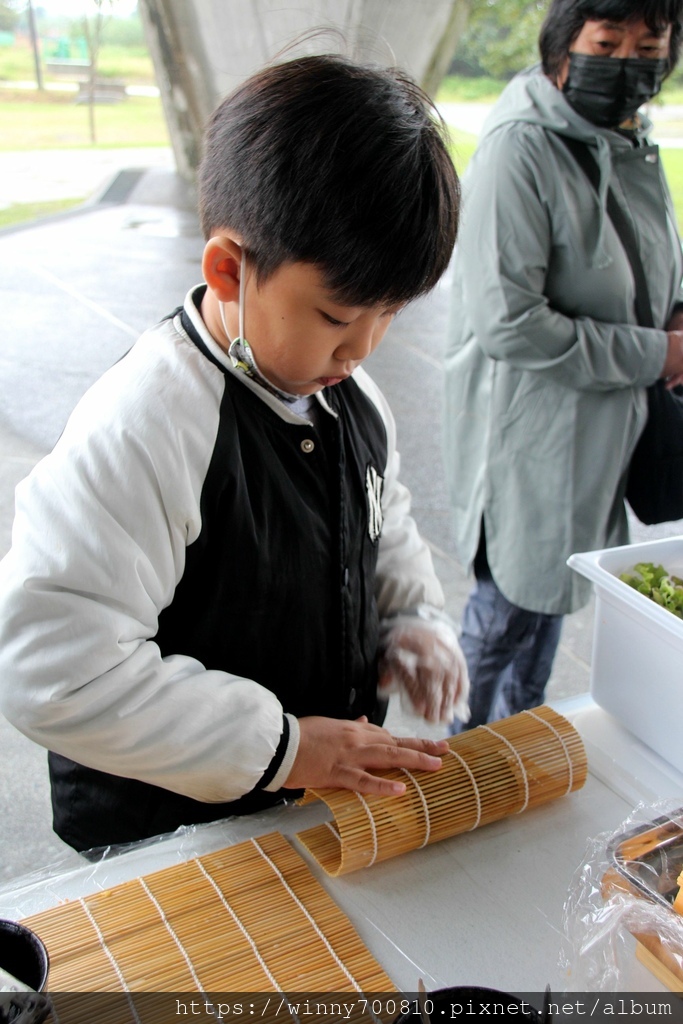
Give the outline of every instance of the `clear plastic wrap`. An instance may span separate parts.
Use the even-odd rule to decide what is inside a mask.
[[[331,815],[326,805],[320,802],[305,808],[286,804],[257,815],[231,818],[203,825],[182,828],[171,834],[157,836],[149,840],[87,853],[79,866],[74,867],[72,852],[41,870],[15,880],[0,888],[0,917],[18,921],[73,900],[78,900],[115,887],[127,881],[201,857],[205,854],[274,832],[279,832],[292,838],[303,827],[310,827],[329,819]],[[414,991],[420,977],[430,989],[442,988],[446,982],[412,959],[367,914],[355,900],[353,905],[341,908],[348,914],[361,940],[380,963],[400,991]],[[293,847],[311,863],[296,842]]]
[[[564,907],[563,923],[566,943],[561,956],[561,965],[566,972],[568,992],[600,991],[604,992],[661,990],[663,986],[674,991],[683,991],[683,916],[673,909],[673,902],[679,890],[678,877],[683,869],[683,808],[670,802],[651,805],[641,804],[615,831],[602,833],[589,841],[584,861],[574,875]]]
[[[94,892],[105,890],[119,883],[122,877],[139,875],[185,861],[220,846],[228,846],[271,830],[294,831],[293,821],[301,813],[292,801],[260,815],[230,818],[206,824],[182,827],[172,833],[157,835],[147,840],[85,851],[74,864],[74,851],[65,847],[64,855],[36,871],[12,880],[0,887],[0,917],[18,920],[41,909]]]

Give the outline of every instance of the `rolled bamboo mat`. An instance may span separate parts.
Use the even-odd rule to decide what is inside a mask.
[[[49,992],[96,992],[265,993],[274,992],[395,992],[396,987],[373,958],[346,917],[313,876],[303,859],[281,835],[272,833],[139,878],[23,919],[45,941],[50,957]],[[78,1019],[72,1012],[69,1023]]]
[[[297,833],[297,837],[330,876],[339,876],[546,803],[583,786],[588,769],[583,743],[570,722],[549,707],[544,705],[449,738],[449,752],[443,756],[442,768],[436,772],[413,772],[398,770],[376,773],[406,783],[406,793],[400,797],[366,796],[348,790],[336,789],[307,790],[301,803],[322,799],[333,812],[334,821]]]

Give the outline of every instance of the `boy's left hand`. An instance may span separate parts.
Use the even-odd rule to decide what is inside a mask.
[[[470,714],[468,705],[469,679],[466,662],[454,630],[443,620],[430,621],[415,617],[405,616],[399,618],[386,635],[384,652],[380,662],[379,692],[386,694],[398,690],[406,694],[414,710],[428,721],[450,723],[456,716],[463,721],[469,720]]]
[[[385,771],[395,768],[411,771],[438,771],[442,764],[440,755],[447,752],[449,746],[445,740],[394,737],[383,727],[369,723],[365,715],[354,721],[332,719],[319,716],[307,716],[298,719],[300,736],[296,757],[284,787],[294,789],[343,788],[366,794],[390,796],[402,795],[407,788],[404,782],[373,774],[375,770]]]

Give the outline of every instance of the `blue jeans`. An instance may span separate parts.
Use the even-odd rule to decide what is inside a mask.
[[[559,642],[563,617],[524,610],[509,602],[499,590],[492,578],[484,553],[480,552],[475,563],[476,583],[463,614],[461,644],[468,666],[471,686],[470,693],[471,720],[465,724],[455,721],[451,727],[452,734],[475,727],[541,704]]]

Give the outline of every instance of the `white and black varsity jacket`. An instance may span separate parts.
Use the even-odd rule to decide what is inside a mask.
[[[394,422],[382,395],[364,371],[317,396],[322,411],[313,426],[237,369],[209,334],[199,314],[202,286],[189,294],[184,307],[150,331],[84,395],[52,453],[19,485],[12,548],[0,566],[0,708],[25,735],[49,749],[56,831],[77,850],[128,842],[194,823],[257,810],[278,801],[298,748],[298,717],[310,714],[382,720],[376,697],[378,620],[422,603],[444,605],[429,551],[409,514],[409,493],[399,482]]]

